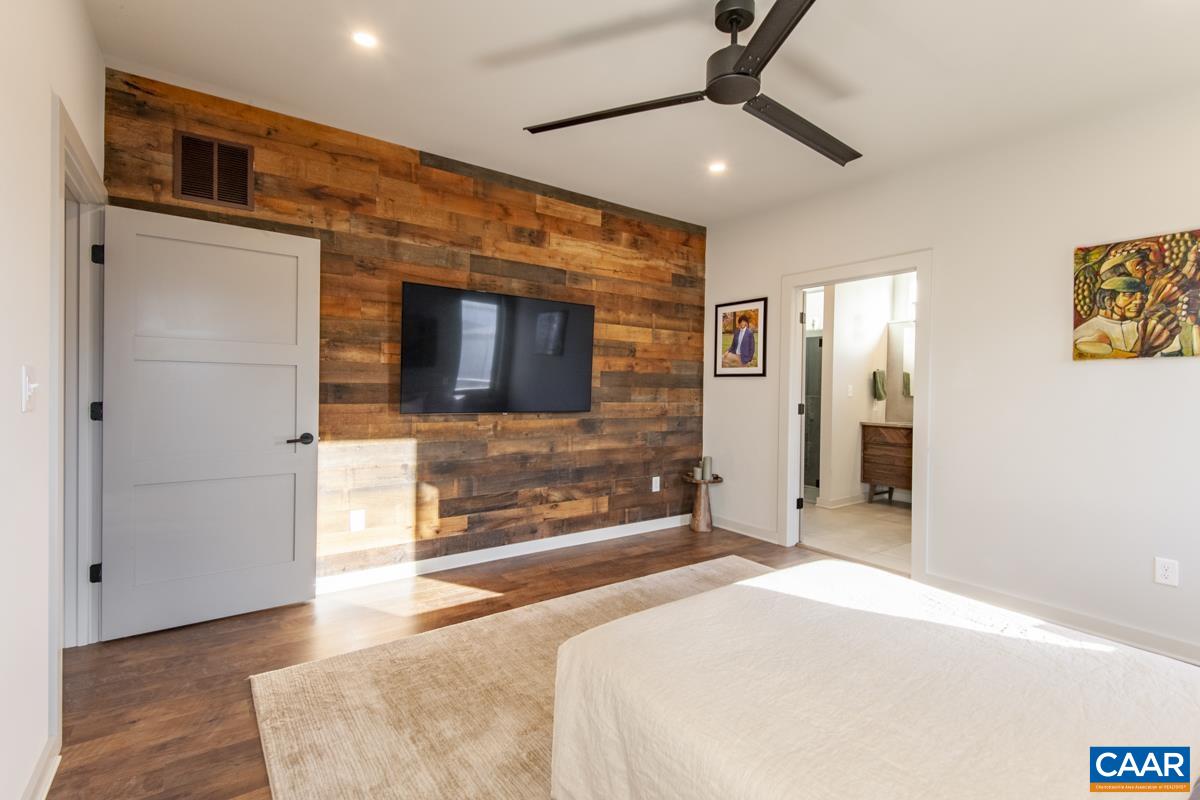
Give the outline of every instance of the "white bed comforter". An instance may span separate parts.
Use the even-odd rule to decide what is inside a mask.
[[[682,800],[922,798],[1046,800],[1093,797],[1089,792],[1089,745],[1190,745],[1194,780],[1200,758],[1200,668],[1075,632],[869,568],[843,562],[823,561],[786,569],[629,616],[571,638],[558,651],[551,794],[558,800],[678,799]]]

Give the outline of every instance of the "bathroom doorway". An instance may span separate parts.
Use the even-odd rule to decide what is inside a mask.
[[[907,574],[911,563],[912,458],[917,284],[916,271],[810,287],[803,290],[804,346],[802,352],[803,392],[803,511],[800,542],[807,547]]]

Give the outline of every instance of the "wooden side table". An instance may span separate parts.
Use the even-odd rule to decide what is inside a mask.
[[[713,528],[709,489],[710,485],[723,483],[723,478],[715,473],[710,480],[697,480],[690,473],[685,473],[681,476],[685,483],[689,483],[695,485],[695,494],[690,529],[695,532],[711,532]]]

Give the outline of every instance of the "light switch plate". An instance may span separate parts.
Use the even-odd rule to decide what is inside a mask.
[[[652,476],[652,492],[659,492],[661,489],[661,485],[660,476]]]
[[[33,381],[33,368],[25,364],[21,368],[21,413],[27,413],[34,410],[34,393],[41,385]]]

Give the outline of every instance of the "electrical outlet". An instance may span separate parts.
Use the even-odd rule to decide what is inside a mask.
[[[854,387],[852,384],[847,386],[847,397],[851,399],[854,395]]]
[[[1176,587],[1179,586],[1179,575],[1180,569],[1178,561],[1160,557],[1156,557],[1154,561],[1154,581],[1159,584]]]
[[[651,487],[651,492],[661,492],[661,485],[660,476],[652,476]]]

